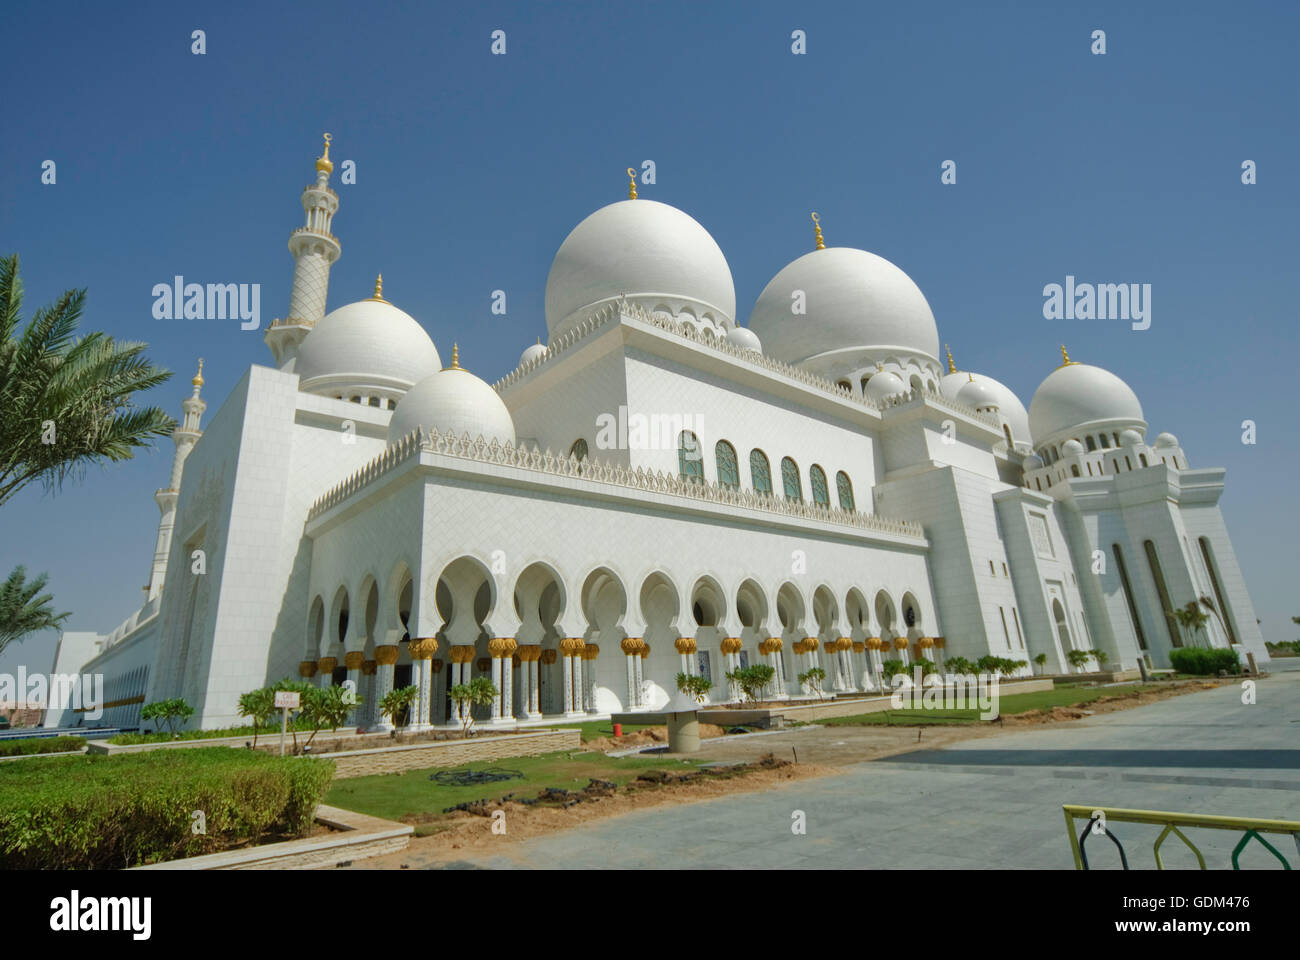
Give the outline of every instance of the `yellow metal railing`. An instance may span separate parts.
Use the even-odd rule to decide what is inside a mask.
[[[1069,839],[1076,869],[1089,869],[1085,843],[1090,835],[1106,836],[1118,848],[1123,868],[1129,869],[1127,854],[1119,840],[1109,828],[1110,823],[1127,823],[1163,826],[1163,830],[1154,843],[1153,850],[1156,868],[1164,870],[1159,848],[1172,832],[1195,854],[1201,870],[1207,869],[1204,856],[1180,828],[1244,831],[1232,854],[1232,869],[1240,869],[1239,856],[1253,837],[1280,861],[1284,869],[1292,869],[1286,858],[1261,835],[1266,833],[1290,835],[1300,856],[1300,821],[1232,817],[1068,804],[1063,806]],[[1076,820],[1084,821],[1083,831],[1076,833]]]

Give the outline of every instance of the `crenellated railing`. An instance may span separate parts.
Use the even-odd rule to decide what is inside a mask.
[[[418,428],[396,442],[368,464],[321,496],[312,506],[307,517],[309,522],[421,451],[472,461],[533,471],[550,476],[571,478],[721,505],[752,509],[789,517],[836,524],[921,540],[925,538],[921,524],[765,495],[715,483],[686,479],[674,474],[555,454],[478,438],[443,435],[435,430],[426,435]]]
[[[825,377],[757,352],[741,348],[722,339],[702,334],[691,324],[651,313],[639,304],[622,300],[605,304],[562,336],[548,344],[546,353],[522,364],[492,386],[500,393],[624,315],[664,330],[692,342],[790,379],[841,399],[872,409],[881,410],[893,408],[923,397],[939,407],[997,427],[1001,426],[994,417],[935,393],[913,390],[891,397],[880,403],[858,395]]]

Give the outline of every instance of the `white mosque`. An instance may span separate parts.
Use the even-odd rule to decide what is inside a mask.
[[[994,655],[1027,662],[1045,653],[1047,673],[1071,673],[1070,651],[1104,651],[1108,667],[1168,666],[1170,648],[1197,642],[1269,659],[1218,504],[1225,470],[1193,467],[1172,433],[1149,442],[1139,397],[1115,374],[1067,357],[1038,387],[1029,408],[993,377],[941,366],[937,325],[924,295],[899,267],[872,253],[822,243],[778,272],[740,326],[730,267],[710,233],[682,210],[635,195],[597,210],[575,227],[556,252],[545,292],[547,343],[527,347],[513,371],[491,386],[461,366],[455,346],[447,364],[422,324],[376,291],[326,313],[329,270],[339,255],[328,141],[302,199],[306,222],[289,237],[295,268],[288,314],[265,331],[274,364],[252,366],[203,427],[202,367],[185,402],[169,484],[154,495],[162,513],[145,603],[111,634],[64,634],[54,671],[104,674],[107,725],[136,726],[142,703],[180,695],[197,709],[191,725],[235,725],[238,695],[291,674],[359,689],[358,724],[382,727],[375,702],[393,686],[416,685],[415,725],[456,723],[450,685],[488,674],[501,692],[481,723],[505,725],[664,707],[682,670],[710,677],[715,703],[735,696],[723,677],[737,666],[765,662],[776,668],[775,696],[808,695],[798,675],[820,665],[828,694],[880,689],[882,660]],[[1172,610],[1207,597],[1214,614],[1199,635],[1184,636]],[[78,721],[52,710],[48,725]]]

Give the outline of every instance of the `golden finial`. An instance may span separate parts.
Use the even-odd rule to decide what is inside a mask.
[[[459,370],[460,369],[458,361],[458,344],[454,342],[453,347],[452,363],[449,369]]]
[[[950,348],[946,343],[945,345],[945,349],[947,357],[948,371],[950,374],[958,372],[953,360]]]
[[[968,373],[968,379],[970,383],[974,383],[973,377],[973,373]]]
[[[627,168],[627,173],[630,179],[629,186],[629,199],[637,199],[636,180],[636,170],[632,167]]]
[[[1066,347],[1062,344],[1060,348],[1063,360],[1061,367],[1078,364],[1078,361],[1072,361],[1069,357]]]
[[[374,293],[369,299],[370,301],[387,302],[382,295],[382,274],[378,274],[377,278]]]
[[[198,371],[192,381],[192,385],[197,388],[201,388],[204,383],[202,373],[204,362],[203,358],[199,358],[198,363]]]
[[[816,250],[821,250],[825,249],[824,239],[819,221],[818,213],[814,212],[810,216],[815,225]]]
[[[318,172],[332,173],[334,166],[332,162],[329,158],[329,150],[332,137],[330,133],[324,133],[324,149],[323,154],[316,162],[316,168]]]

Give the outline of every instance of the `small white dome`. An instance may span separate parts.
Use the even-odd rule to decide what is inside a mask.
[[[518,365],[522,366],[540,358],[546,355],[549,348],[539,342],[526,348],[521,355]]]
[[[1116,375],[1099,367],[1071,361],[1057,368],[1044,380],[1035,393],[1029,408],[1029,423],[1034,443],[1039,447],[1059,440],[1063,434],[1088,433],[1094,427],[1105,427],[1113,430],[1133,428],[1144,432],[1146,425],[1138,398],[1131,388]]]
[[[1132,428],[1121,431],[1120,438],[1121,447],[1131,447],[1140,446],[1143,442],[1142,434]]]
[[[453,366],[434,373],[413,386],[398,403],[389,425],[388,440],[392,443],[410,433],[418,426],[428,432],[435,429],[441,434],[452,434],[459,438],[466,433],[473,441],[481,435],[487,442],[496,439],[503,443],[515,444],[516,440],[513,422],[506,405],[490,385],[466,370]]]
[[[1028,413],[1017,395],[1002,383],[991,377],[978,373],[970,373],[966,371],[957,371],[946,374],[941,380],[939,385],[942,395],[956,401],[960,390],[969,383],[969,378],[973,377],[975,381],[988,387],[997,399],[999,412],[1006,422],[1012,434],[1013,440],[1018,443],[1031,441]]]
[[[992,388],[986,383],[971,379],[958,391],[956,401],[981,411],[989,408],[1000,409],[1000,399]]]
[[[867,398],[873,401],[878,402],[907,391],[907,387],[898,376],[888,371],[876,373],[869,379],[864,392]]]
[[[342,306],[322,318],[302,341],[295,364],[302,391],[330,395],[360,389],[389,393],[398,396],[423,378],[441,367],[439,355],[429,335],[414,318],[386,301],[371,299]]]
[[[937,367],[938,335],[933,313],[920,289],[901,268],[874,253],[852,248],[828,248],[809,252],[786,266],[763,289],[750,316],[749,326],[761,337],[768,355],[789,363],[798,364],[832,379],[854,374],[866,367],[895,358],[927,361]],[[807,315],[794,314],[795,294],[802,292]]]
[[[1082,455],[1085,451],[1084,445],[1079,441],[1075,439],[1068,439],[1062,446],[1062,453],[1065,457]]]
[[[1160,448],[1176,448],[1180,445],[1176,436],[1167,432],[1162,432],[1156,438],[1154,446]]]
[[[758,353],[762,352],[761,342],[758,336],[747,327],[733,326],[727,332],[726,341],[740,349]]]
[[[548,276],[545,303],[546,324],[553,339],[599,304],[626,296],[652,308],[659,299],[691,301],[700,313],[712,312],[716,323],[731,322],[736,314],[733,277],[723,253],[711,235],[698,222],[677,208],[648,199],[617,201],[594,212],[575,227],[557,251]]]

